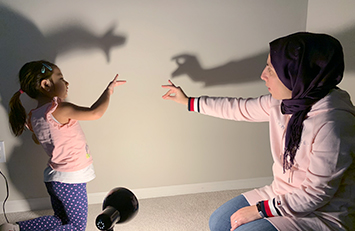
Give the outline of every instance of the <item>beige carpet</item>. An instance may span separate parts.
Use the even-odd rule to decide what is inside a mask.
[[[225,202],[248,190],[247,188],[243,190],[235,190],[194,194],[166,197],[146,199],[139,200],[139,211],[136,217],[127,223],[115,225],[115,230],[120,231],[209,231],[208,224],[209,217],[213,211]],[[42,211],[36,211],[16,213],[7,214],[8,219],[13,222],[35,218],[40,216],[53,214],[51,210],[44,210]],[[102,210],[102,205],[98,204],[89,205],[89,211],[87,231],[96,231],[98,230],[95,225],[96,216],[100,214]],[[0,214],[0,224],[4,223],[5,220],[3,214]]]

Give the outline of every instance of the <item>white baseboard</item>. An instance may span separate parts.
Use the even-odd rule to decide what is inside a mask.
[[[261,187],[267,185],[271,183],[273,178],[271,177],[265,177],[263,178],[258,178],[238,180],[217,182],[213,182],[194,184],[179,185],[159,187],[136,189],[129,189],[134,193],[138,199],[142,199],[162,197],[189,194],[220,191],[240,189],[255,188]],[[6,213],[23,212],[25,211],[51,209],[50,201],[48,196],[48,198],[41,198],[22,200],[6,201]],[[100,193],[88,193],[88,200],[89,204],[97,204],[102,203],[108,192],[104,192]],[[0,214],[4,213],[2,210]]]

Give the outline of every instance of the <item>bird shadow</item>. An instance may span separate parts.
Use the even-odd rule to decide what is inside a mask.
[[[31,61],[44,59],[54,63],[58,55],[78,49],[98,49],[102,51],[108,63],[110,61],[110,52],[114,49],[124,45],[127,39],[126,35],[115,33],[116,25],[111,25],[104,34],[98,35],[83,25],[68,25],[55,29],[57,25],[53,25],[54,30],[50,33],[46,34],[40,31],[36,24],[26,17],[12,9],[0,3],[0,48],[1,52],[0,61],[0,104],[6,112],[9,110],[8,103],[15,92],[19,90],[18,72],[25,63]],[[26,131],[24,134],[16,138],[7,138],[16,144],[10,152],[7,159],[6,164],[11,183],[24,198],[38,198],[38,188],[45,188],[43,182],[43,172],[48,158],[43,149],[32,141],[30,132]],[[0,136],[5,136],[10,133],[7,116],[7,113],[2,115]],[[27,111],[35,105],[33,100],[24,94],[20,97]],[[31,203],[28,203],[29,208],[33,209]]]
[[[232,84],[240,84],[249,82],[260,81],[260,75],[266,63],[266,61],[269,51],[264,51],[249,57],[244,58],[240,60],[230,61],[222,65],[211,68],[203,68],[197,55],[190,53],[177,54],[170,59],[177,64],[177,68],[172,72],[171,77],[174,78],[185,75],[195,82],[204,83],[204,87],[208,87]],[[354,66],[355,58],[355,25],[345,29],[339,33],[334,34],[334,37],[341,41],[344,50],[346,71],[349,72],[355,72],[355,64]]]

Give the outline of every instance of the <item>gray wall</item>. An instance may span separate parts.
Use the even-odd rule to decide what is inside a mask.
[[[349,92],[352,97],[352,100],[354,104],[355,90],[355,26],[355,0],[349,0],[333,1],[329,0],[310,0],[308,5],[307,30],[313,32],[326,33],[330,34],[339,39],[343,46],[345,58],[345,72],[343,80],[339,86]]]

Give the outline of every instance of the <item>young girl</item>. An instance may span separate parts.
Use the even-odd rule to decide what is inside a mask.
[[[44,172],[44,180],[51,199],[54,215],[42,217],[31,220],[19,222],[15,224],[5,224],[0,227],[0,231],[17,231],[66,230],[85,230],[87,221],[87,213],[88,207],[86,187],[86,183],[95,177],[93,166],[93,161],[86,143],[84,134],[77,120],[92,120],[99,119],[105,112],[109,104],[109,100],[114,91],[115,87],[127,82],[119,80],[117,75],[94,104],[90,107],[83,107],[64,101],[67,96],[69,83],[65,80],[61,71],[56,65],[46,61],[34,61],[25,64],[20,71],[19,76],[21,89],[10,99],[10,108],[9,119],[13,133],[17,136],[21,135],[26,126],[33,132],[33,138],[36,143],[41,144],[50,158],[47,167]],[[20,94],[25,93],[38,102],[37,108],[33,109],[28,116],[20,101]]]
[[[265,69],[260,76],[271,94],[253,98],[202,97],[188,98],[182,90],[171,83],[162,87],[170,90],[162,97],[188,106],[188,110],[226,119],[241,121],[258,122],[269,121],[271,151],[274,162],[272,167],[274,179],[271,185],[246,192],[225,203],[211,215],[209,223],[211,231],[275,231],[318,230],[326,231],[355,230],[355,109],[347,92],[336,87],[343,78],[344,62],[342,47],[339,41],[329,35],[300,32],[274,40],[270,44],[270,52]]]

